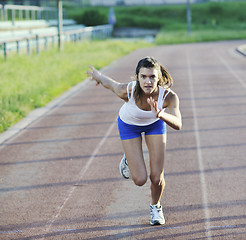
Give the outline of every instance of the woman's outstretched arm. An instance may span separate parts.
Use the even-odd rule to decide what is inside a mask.
[[[120,83],[103,74],[92,66],[90,66],[90,70],[87,71],[87,74],[90,78],[90,80],[95,81],[96,81],[96,85],[102,84],[102,86],[106,88],[111,90],[113,92],[119,97],[126,101],[128,100],[127,95],[127,84],[123,83]]]

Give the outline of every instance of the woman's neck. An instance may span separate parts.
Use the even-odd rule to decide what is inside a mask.
[[[141,109],[146,111],[150,111],[151,109],[150,105],[147,103],[147,99],[150,97],[151,97],[156,101],[158,101],[159,91],[159,87],[158,89],[150,94],[147,94],[142,91],[140,95],[140,97],[137,102],[136,100],[136,105]]]

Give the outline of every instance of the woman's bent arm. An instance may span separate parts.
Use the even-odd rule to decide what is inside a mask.
[[[170,113],[165,113],[167,112],[161,111],[164,109],[158,109],[157,104],[157,102],[151,97],[147,99],[147,101],[151,107],[152,112],[159,118],[164,121],[171,127],[177,130],[180,130],[182,127],[182,121],[181,114],[179,108],[179,99],[177,95],[171,92],[170,97],[168,95],[168,108]]]
[[[169,113],[162,111],[158,114],[158,117],[162,120],[166,122],[169,126],[177,130],[181,130],[182,126],[182,119],[179,107],[179,99],[177,95],[176,94],[172,94],[170,97],[168,107]]]

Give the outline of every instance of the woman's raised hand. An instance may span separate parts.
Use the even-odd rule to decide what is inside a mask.
[[[91,70],[89,70],[88,69],[87,74],[90,78],[90,80],[93,80],[91,81],[95,80],[96,82],[96,86],[97,86],[101,83],[100,79],[101,75],[101,73],[94,68],[94,67],[90,65],[91,66],[89,66]]]
[[[151,110],[154,114],[156,117],[160,117],[158,116],[161,110],[162,109],[158,109],[157,105],[157,101],[156,101],[151,97],[147,99],[148,104],[151,106]]]

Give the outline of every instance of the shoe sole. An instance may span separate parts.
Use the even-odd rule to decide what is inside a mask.
[[[151,222],[149,223],[153,226],[160,225],[164,225],[165,223],[165,219],[164,222],[157,221]]]
[[[129,179],[130,177],[125,176],[123,172],[123,170],[120,165],[120,172],[121,174],[125,179]]]
[[[130,177],[125,176],[123,172],[124,168],[123,168],[121,163],[120,162],[119,169],[121,174],[125,179],[129,179]]]

